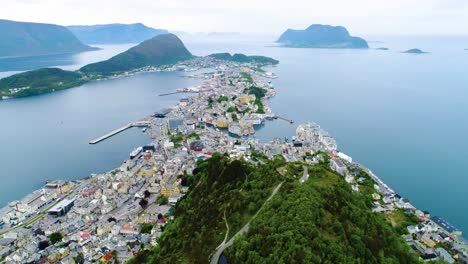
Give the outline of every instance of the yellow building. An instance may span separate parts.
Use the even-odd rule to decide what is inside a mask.
[[[161,194],[165,196],[165,197],[169,197],[174,194],[178,194],[180,193],[180,189],[179,188],[172,185],[166,185],[161,188]]]
[[[143,168],[139,171],[138,175],[144,177],[152,177],[154,175],[154,171],[153,169]]]
[[[243,95],[238,97],[239,102],[246,104],[251,102],[255,101],[255,96],[253,95]]]
[[[420,240],[423,243],[427,246],[431,248],[435,247],[436,243],[429,237],[427,235],[423,235]]]
[[[219,128],[227,128],[229,126],[229,122],[225,119],[224,118],[222,119],[218,119],[216,123],[216,126]]]

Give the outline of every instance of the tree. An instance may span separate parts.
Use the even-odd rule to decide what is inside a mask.
[[[234,112],[231,116],[233,121],[238,121],[238,118],[236,114]]]
[[[166,196],[162,195],[158,197],[157,201],[159,205],[163,205],[168,203],[168,198]]]
[[[61,241],[63,239],[63,235],[59,232],[55,232],[53,233],[48,237],[52,245],[56,244],[56,243]]]
[[[41,241],[40,241],[38,245],[39,250],[43,250],[47,248],[50,244],[49,241],[45,240]]]
[[[139,205],[143,208],[144,208],[148,205],[148,201],[146,199],[142,199],[139,201]]]
[[[144,196],[145,198],[149,198],[151,194],[148,190],[145,190],[144,192]]]
[[[181,178],[181,186],[186,187],[187,185],[187,176],[186,178],[185,176]]]

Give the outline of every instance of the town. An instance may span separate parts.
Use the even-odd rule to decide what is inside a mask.
[[[47,182],[44,187],[9,205],[0,211],[0,262],[11,263],[124,263],[143,249],[156,245],[165,225],[174,219],[173,207],[189,190],[187,182],[195,170],[198,160],[209,159],[215,152],[228,155],[233,159],[242,159],[254,163],[263,162],[256,157],[260,153],[270,158],[279,155],[292,162],[299,161],[309,165],[327,161],[331,169],[343,176],[355,192],[368,192],[373,198],[373,212],[385,214],[392,224],[398,225],[400,218],[414,219],[411,225],[402,226],[403,237],[414,252],[424,261],[440,259],[450,263],[457,262],[468,263],[468,241],[462,237],[462,232],[442,218],[416,208],[406,198],[402,197],[389,187],[370,170],[338,150],[337,143],[328,133],[315,123],[300,124],[292,138],[277,138],[265,144],[251,136],[257,128],[270,121],[294,123],[290,119],[274,114],[267,101],[277,93],[270,79],[277,78],[274,74],[261,69],[262,65],[255,63],[236,63],[204,57],[194,59],[166,69],[149,68],[120,75],[127,76],[145,71],[176,70],[194,73],[188,77],[203,80],[202,85],[177,90],[176,93],[187,93],[187,97],[179,100],[178,104],[169,109],[163,109],[137,122],[144,127],[143,131],[152,139],[152,143],[135,149],[121,166],[105,173],[92,175],[86,178],[73,181],[55,180]],[[306,181],[308,177],[306,173],[299,181]],[[100,141],[90,141],[96,144]]]

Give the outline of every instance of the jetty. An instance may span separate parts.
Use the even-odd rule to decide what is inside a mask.
[[[150,126],[150,122],[148,121],[138,121],[136,122],[130,123],[126,125],[108,133],[103,136],[96,139],[90,141],[89,144],[96,144],[115,135],[120,133],[130,128],[135,127],[146,127]]]
[[[291,119],[290,119],[276,115],[275,114],[274,118],[280,119],[285,121],[291,124],[292,124],[295,122]]]
[[[182,93],[199,93],[199,91],[174,91],[176,92],[172,92],[160,94],[157,96],[165,96],[177,94]]]

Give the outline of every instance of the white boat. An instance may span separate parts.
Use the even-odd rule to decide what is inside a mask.
[[[138,156],[143,150],[143,149],[141,146],[137,148],[130,153],[130,158],[132,159]]]

